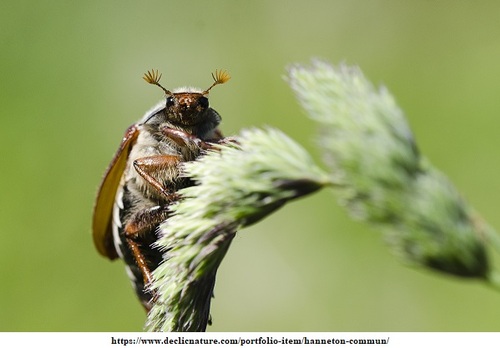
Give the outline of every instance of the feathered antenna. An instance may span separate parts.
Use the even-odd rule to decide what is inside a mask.
[[[204,95],[208,94],[211,89],[216,85],[226,83],[231,77],[227,71],[223,70],[216,70],[215,73],[216,74],[212,73],[212,77],[214,81],[214,83],[207,89],[203,92],[201,93]]]
[[[151,70],[144,74],[143,79],[150,84],[151,84],[155,85],[159,87],[168,95],[172,95],[173,93],[163,87],[159,82],[162,76],[162,74],[157,70],[152,70],[154,69]]]

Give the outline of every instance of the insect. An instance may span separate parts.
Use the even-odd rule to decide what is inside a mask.
[[[93,214],[93,238],[95,246],[100,254],[112,260],[118,257],[122,258],[140,300],[147,311],[151,308],[153,295],[147,289],[147,284],[151,282],[151,274],[163,259],[162,252],[154,248],[153,244],[158,238],[157,231],[159,224],[169,217],[169,206],[179,199],[177,190],[194,184],[189,179],[179,175],[179,165],[183,162],[194,160],[205,149],[210,148],[211,143],[223,141],[223,137],[218,128],[221,118],[215,110],[209,107],[208,93],[215,86],[227,82],[231,77],[224,71],[217,71],[212,75],[214,82],[206,91],[193,88],[176,89],[172,92],[166,89],[159,83],[161,76],[157,70],[150,70],[143,77],[148,83],[158,86],[164,91],[166,99],[148,111],[140,121],[128,128],[117,151],[106,172],[98,191]]]

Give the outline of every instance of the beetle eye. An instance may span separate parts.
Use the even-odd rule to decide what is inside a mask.
[[[208,98],[204,97],[203,95],[202,97],[200,97],[198,102],[200,106],[204,108],[208,108],[209,104]]]
[[[171,97],[167,97],[166,102],[166,107],[168,108],[174,105],[174,97],[170,96]]]

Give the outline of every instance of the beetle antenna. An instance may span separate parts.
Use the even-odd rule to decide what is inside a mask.
[[[162,76],[163,75],[157,71],[159,70],[151,70],[144,74],[143,79],[150,84],[151,84],[155,85],[159,87],[168,95],[172,95],[173,93],[163,87],[159,82]]]
[[[211,89],[215,86],[219,84],[223,84],[227,82],[231,77],[227,71],[223,70],[216,70],[215,73],[216,74],[212,73],[212,77],[214,81],[214,83],[207,89],[203,92],[201,93],[204,95],[208,94]]]

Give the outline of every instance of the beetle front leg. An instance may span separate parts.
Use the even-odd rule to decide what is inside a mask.
[[[212,144],[203,140],[196,136],[188,133],[182,130],[171,128],[165,126],[161,127],[161,131],[178,145],[181,146],[188,146],[192,144],[199,148],[204,150],[208,150],[213,148]]]
[[[236,138],[232,137],[228,137],[224,138],[222,134],[218,129],[216,132],[216,137],[212,139],[207,140],[203,140],[194,135],[181,130],[168,127],[165,126],[161,128],[162,132],[177,144],[180,146],[189,146],[191,143],[203,150],[210,150],[215,149],[214,144],[238,144]]]

